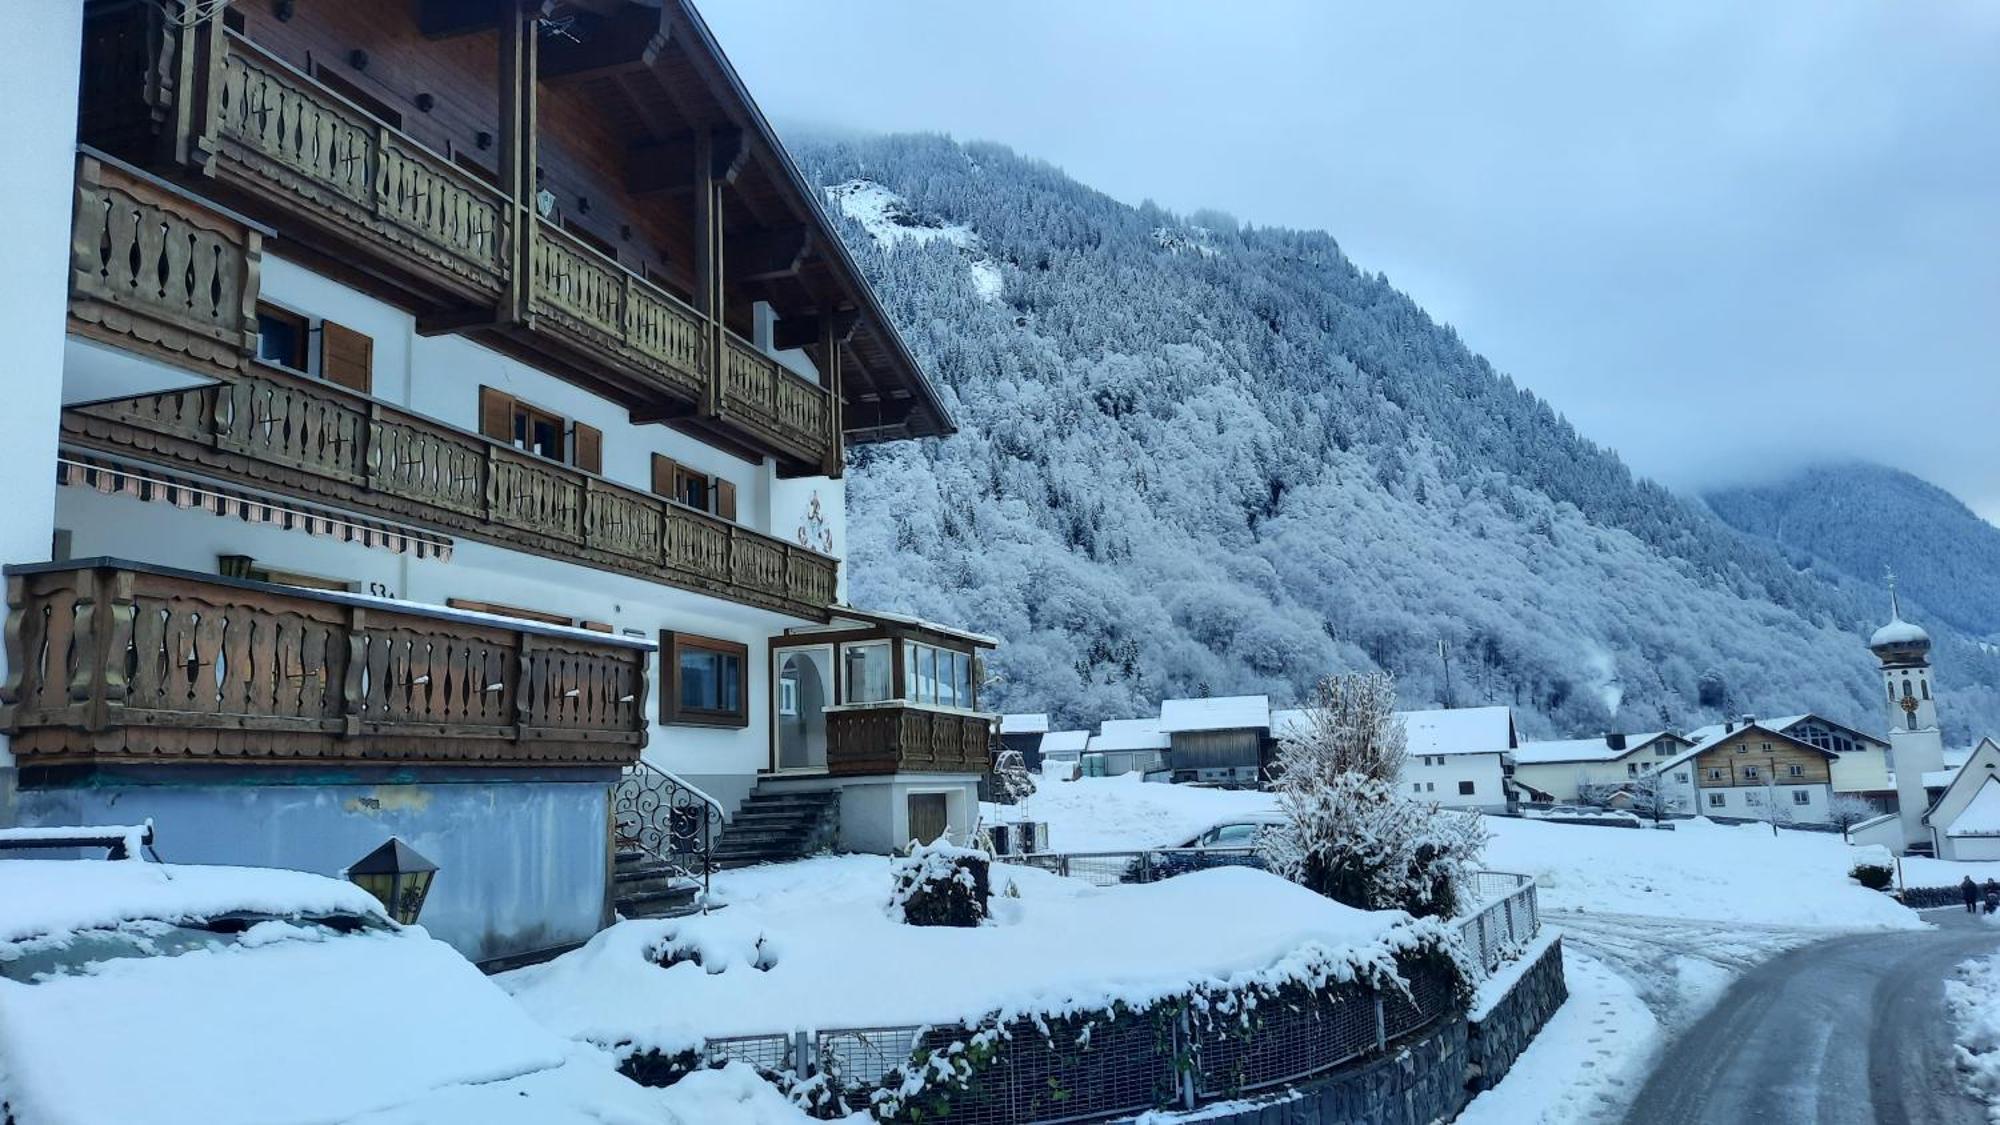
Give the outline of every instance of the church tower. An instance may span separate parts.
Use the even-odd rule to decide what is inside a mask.
[[[1873,634],[1868,645],[1880,662],[1888,711],[1892,761],[1898,795],[1898,811],[1907,844],[1929,843],[1931,837],[1921,820],[1930,803],[1923,775],[1944,769],[1942,738],[1937,715],[1929,656],[1931,641],[1925,629],[1902,619],[1893,574],[1889,576],[1892,619]]]

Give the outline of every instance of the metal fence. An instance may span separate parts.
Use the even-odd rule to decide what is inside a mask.
[[[709,1039],[702,1053],[705,1063],[746,1062],[768,1073],[830,1074],[852,1109],[865,1109],[891,1074],[926,1051],[945,1052],[982,1031],[999,1032],[966,1081],[924,1108],[923,1119],[941,1125],[1041,1125],[1098,1120],[1160,1109],[1185,1109],[1317,1076],[1424,1030],[1454,1006],[1450,971],[1428,960],[1399,965],[1410,990],[1380,993],[1351,984],[1312,989],[1297,984],[1232,1006],[1224,994],[1206,994],[1207,1019],[1195,1019],[1185,998],[1172,998],[1147,1008],[1041,1020],[1017,1019],[1002,1024],[876,1027]]]
[[[1098,886],[1151,882],[1194,871],[1226,866],[1265,867],[1253,847],[1154,849],[1142,851],[1037,854],[996,856],[999,861],[1037,868],[1065,876],[1084,879]]]
[[[1538,934],[1540,926],[1536,886],[1532,877],[1520,874],[1482,871],[1475,875],[1469,912],[1462,911],[1457,924],[1465,950],[1490,974]]]

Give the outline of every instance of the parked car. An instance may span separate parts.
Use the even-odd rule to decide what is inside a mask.
[[[1245,848],[1254,846],[1257,837],[1262,831],[1282,823],[1285,817],[1276,813],[1253,813],[1242,815],[1215,823],[1177,847],[1182,849]]]
[[[386,918],[374,899],[352,883],[294,871],[75,859],[0,859],[0,1044],[0,1119],[19,1125],[85,1125],[128,1122],[269,1125],[339,1120],[407,1124],[445,1121],[602,1123],[671,1121],[658,1096],[618,1074],[610,1057],[547,1031],[452,947]]]
[[[1264,862],[1254,851],[1259,834],[1282,821],[1282,816],[1273,813],[1240,815],[1215,823],[1179,845],[1151,853],[1146,867],[1137,877],[1155,880],[1219,866],[1249,866],[1263,868]]]

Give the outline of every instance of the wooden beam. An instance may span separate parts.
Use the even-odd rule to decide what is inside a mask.
[[[503,0],[418,0],[417,18],[420,31],[427,39],[440,40],[491,30],[500,25]]]
[[[739,283],[764,281],[796,275],[811,246],[810,231],[802,223],[743,232],[727,237],[725,256],[728,263],[731,280]]]
[[[742,130],[732,127],[714,129],[710,131],[710,160],[709,177],[725,185],[733,184],[749,159],[749,147]]]
[[[640,70],[653,66],[669,42],[671,25],[664,17],[664,10],[629,5],[608,16],[580,16],[569,25],[567,32],[548,35],[541,48],[538,74],[545,80],[557,80]]]
[[[696,276],[695,309],[706,318],[704,327],[706,366],[701,414],[705,417],[719,416],[722,410],[726,350],[723,324],[726,313],[723,278],[723,215],[722,194],[725,184],[713,174],[726,152],[719,150],[718,141],[726,148],[729,138],[724,130],[699,133],[694,142],[695,215],[693,224],[696,243]]]
[[[836,312],[820,318],[822,331],[817,356],[823,385],[828,393],[825,437],[827,446],[822,458],[822,474],[828,478],[839,479],[844,471],[842,359],[842,347],[847,335],[851,334],[856,317],[850,310],[844,331],[840,323],[843,313]]]
[[[830,321],[836,342],[843,343],[850,339],[859,323],[859,310],[843,309],[830,314],[818,314],[803,316],[781,317],[773,327],[773,345],[778,351],[822,345],[825,332],[823,324]]]
[[[667,423],[695,416],[697,409],[694,405],[678,402],[664,402],[633,408],[628,413],[630,422],[635,425],[645,425]]]
[[[534,201],[537,189],[535,170],[538,157],[537,57],[539,34],[537,17],[515,0],[499,0],[505,15],[500,28],[500,102],[501,144],[500,167],[501,189],[508,199],[509,259],[507,287],[500,310],[501,318],[512,323],[526,321],[530,304],[532,249],[539,216]]]
[[[451,334],[471,329],[489,327],[501,322],[500,309],[480,306],[460,308],[422,314],[416,318],[415,329],[418,336],[428,337]]]

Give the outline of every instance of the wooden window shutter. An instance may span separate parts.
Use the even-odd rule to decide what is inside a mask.
[[[513,440],[515,399],[510,394],[483,385],[480,389],[479,416],[479,429],[483,435],[503,443],[511,444]]]
[[[321,321],[320,374],[325,380],[364,394],[372,392],[372,337],[330,321]]]
[[[652,457],[652,492],[663,497],[678,498],[677,479],[678,466],[674,461],[656,452]]]
[[[733,483],[717,477],[714,482],[715,514],[725,520],[733,522],[737,519],[736,496],[736,489]]]
[[[573,424],[573,457],[575,467],[596,474],[602,474],[602,431],[579,422]]]

